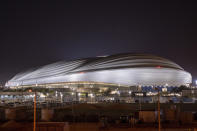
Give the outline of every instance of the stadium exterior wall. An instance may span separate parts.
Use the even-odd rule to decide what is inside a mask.
[[[192,78],[191,74],[187,72],[182,68],[178,65],[168,60],[163,58],[150,55],[143,55],[125,54],[123,55],[108,56],[107,58],[84,59],[68,62],[64,62],[56,63],[42,67],[38,69],[24,73],[18,74],[5,84],[7,86],[12,87],[24,85],[46,84],[50,83],[69,82],[80,82],[87,81],[94,82],[111,83],[131,86],[136,85],[149,86],[153,85],[154,86],[165,86],[163,85],[176,86],[187,85],[192,82]]]

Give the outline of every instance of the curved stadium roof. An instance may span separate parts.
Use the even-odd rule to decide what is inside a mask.
[[[39,68],[20,73],[13,77],[7,84],[7,86],[27,85],[38,84],[45,84],[50,83],[84,81],[102,82],[119,84],[130,85],[162,85],[166,83],[170,85],[177,86],[185,84],[191,83],[191,74],[187,72],[181,67],[175,63],[164,58],[148,54],[136,54],[128,53],[126,54],[122,54],[112,55],[104,57],[100,57],[81,59],[76,60],[72,61],[62,61],[55,63],[43,66]]]

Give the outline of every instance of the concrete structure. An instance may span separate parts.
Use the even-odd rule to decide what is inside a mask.
[[[8,120],[15,120],[16,118],[16,109],[15,109],[9,108],[11,109],[5,109],[5,119]]]
[[[43,109],[45,108],[41,109],[41,120],[44,121],[49,121],[53,118],[54,110],[52,109]]]
[[[68,123],[66,122],[38,122],[37,124],[36,131],[70,131],[70,127]],[[7,122],[2,125],[0,125],[0,130],[3,131],[32,131],[33,129],[33,124],[30,122],[23,122],[25,123],[21,122],[9,121]]]
[[[196,89],[192,89],[190,90],[182,90],[182,96],[191,97],[197,97],[197,90]]]
[[[193,114],[192,112],[181,112],[180,115],[180,120],[182,124],[185,124],[192,123],[194,119]]]
[[[154,111],[139,111],[139,120],[146,123],[153,123],[157,121],[157,119],[156,112]]]

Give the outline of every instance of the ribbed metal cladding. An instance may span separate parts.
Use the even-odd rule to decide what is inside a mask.
[[[7,86],[26,85],[35,84],[35,83],[39,84],[61,82],[84,81],[90,81],[112,83],[118,84],[133,85],[139,84],[146,85],[150,85],[154,84],[159,85],[166,83],[173,85],[179,85],[191,83],[192,79],[191,74],[187,72],[181,67],[175,63],[164,58],[148,54],[136,54],[129,53],[125,54],[120,54],[103,57],[88,58],[84,59],[80,59],[72,61],[62,61],[44,66],[39,68],[20,73],[15,76],[5,84]]]

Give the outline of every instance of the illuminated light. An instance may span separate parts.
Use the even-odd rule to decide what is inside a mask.
[[[73,91],[71,94],[74,95]]]
[[[92,93],[91,92],[90,97],[94,97]]]
[[[162,92],[167,92],[167,88],[165,87],[166,88],[162,88]]]
[[[113,97],[111,98],[110,99],[110,100],[114,100],[114,97]]]
[[[147,92],[146,96],[147,95],[148,96],[152,96],[157,95],[157,92]]]
[[[195,82],[196,86],[197,84],[197,79]]]
[[[117,94],[117,91],[111,91],[111,94]]]
[[[32,91],[33,90],[29,90],[27,91],[31,93]]]
[[[160,66],[156,66],[156,68],[161,69],[159,68],[163,68]]]
[[[46,96],[42,93],[41,92],[40,97],[44,97]]]
[[[79,72],[80,74],[84,74],[86,72]]]
[[[81,96],[81,93],[78,93],[78,96]]]
[[[137,93],[134,95],[139,96],[143,96],[143,93]]]
[[[129,94],[131,94],[131,91],[129,91]]]
[[[63,87],[65,88],[70,88],[67,86],[67,85]]]

